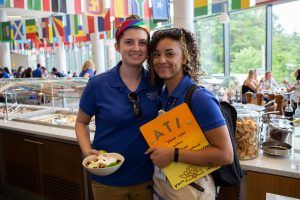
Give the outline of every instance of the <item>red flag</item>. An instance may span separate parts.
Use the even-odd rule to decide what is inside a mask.
[[[115,18],[114,25],[115,31],[121,23],[126,19],[123,18]]]
[[[151,14],[152,14],[151,10],[149,6],[149,2],[150,1],[146,0],[143,2],[143,18],[147,19],[151,18]]]
[[[79,14],[83,12],[82,11],[81,0],[74,0],[74,4],[75,2],[74,6],[75,8],[74,7],[75,14]]]
[[[50,5],[50,0],[43,0],[43,11],[50,11],[51,10]]]
[[[110,14],[110,9],[107,9],[107,11],[104,18],[104,30],[106,31],[111,30]]]
[[[24,8],[25,6],[24,0],[14,0],[14,7],[17,8]]]
[[[94,33],[95,31],[95,23],[94,20],[95,22],[95,17],[93,16],[87,16],[88,29],[88,33]]]

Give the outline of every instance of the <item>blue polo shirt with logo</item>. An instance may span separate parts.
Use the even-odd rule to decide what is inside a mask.
[[[92,77],[87,84],[80,101],[80,109],[87,114],[91,116],[95,116],[96,129],[95,136],[93,141],[92,148],[98,150],[104,150],[108,152],[116,152],[124,155],[125,161],[119,170],[112,174],[107,176],[100,176],[92,175],[92,180],[104,184],[114,186],[125,186],[138,184],[147,181],[152,180],[153,170],[153,165],[148,155],[145,155],[148,146],[139,129],[140,126],[148,122],[156,117],[159,106],[159,101],[158,90],[150,85],[148,78],[148,73],[143,68],[141,81],[135,92],[139,99],[138,106],[141,110],[142,114],[142,119],[138,120],[133,111],[133,105],[128,98],[130,91],[121,79],[119,72],[121,61],[115,67],[108,71],[99,75]]]

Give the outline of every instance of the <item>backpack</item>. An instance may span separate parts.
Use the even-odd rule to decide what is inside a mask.
[[[239,158],[237,152],[237,146],[235,137],[236,127],[237,113],[234,107],[228,103],[224,101],[220,103],[220,108],[227,125],[229,134],[230,136],[234,154],[234,159],[233,163],[223,166],[217,170],[213,172],[212,173],[213,178],[216,186],[235,186],[240,184],[240,181],[243,175],[239,160]],[[194,84],[189,87],[189,88],[185,96],[185,101],[191,110],[191,102],[193,93],[198,86]]]

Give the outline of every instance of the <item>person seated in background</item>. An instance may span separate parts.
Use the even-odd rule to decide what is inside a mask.
[[[84,77],[89,78],[94,76],[94,63],[92,61],[88,60],[89,61],[85,61],[84,65],[83,65],[81,73],[80,72],[79,77]]]
[[[3,70],[2,74],[2,78],[10,78],[11,77],[9,69],[6,67],[4,67]]]
[[[286,90],[287,92],[291,92],[295,90],[297,87],[297,89],[299,88],[300,90],[300,69],[297,69],[294,73],[294,75],[296,79],[296,80],[295,84],[291,85],[288,81],[284,80],[283,81],[284,85],[285,83]]]
[[[248,72],[248,76],[246,80],[244,82],[242,86],[242,94],[244,94],[248,92],[257,93],[259,90],[260,92],[262,81],[258,82],[257,78],[257,74],[256,69],[250,69]]]
[[[63,76],[65,75],[60,72],[54,67],[53,66],[51,74],[56,77],[65,77]]]
[[[278,88],[279,86],[275,80],[272,76],[272,72],[270,71],[266,71],[264,77],[260,80],[262,80],[262,90],[269,90],[274,88]]]
[[[19,67],[15,75],[13,76],[16,78],[21,78],[22,75],[24,71],[24,67],[23,66],[19,66]]]
[[[42,71],[41,66],[38,62],[37,67],[36,69],[32,71],[32,77],[35,78],[42,78]]]

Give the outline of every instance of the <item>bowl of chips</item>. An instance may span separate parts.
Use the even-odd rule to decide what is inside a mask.
[[[92,155],[88,156],[83,160],[82,164],[85,168],[87,170],[91,173],[97,175],[101,176],[105,176],[109,175],[113,173],[119,169],[123,163],[125,159],[124,158],[121,154],[115,153],[99,153],[99,155]]]

